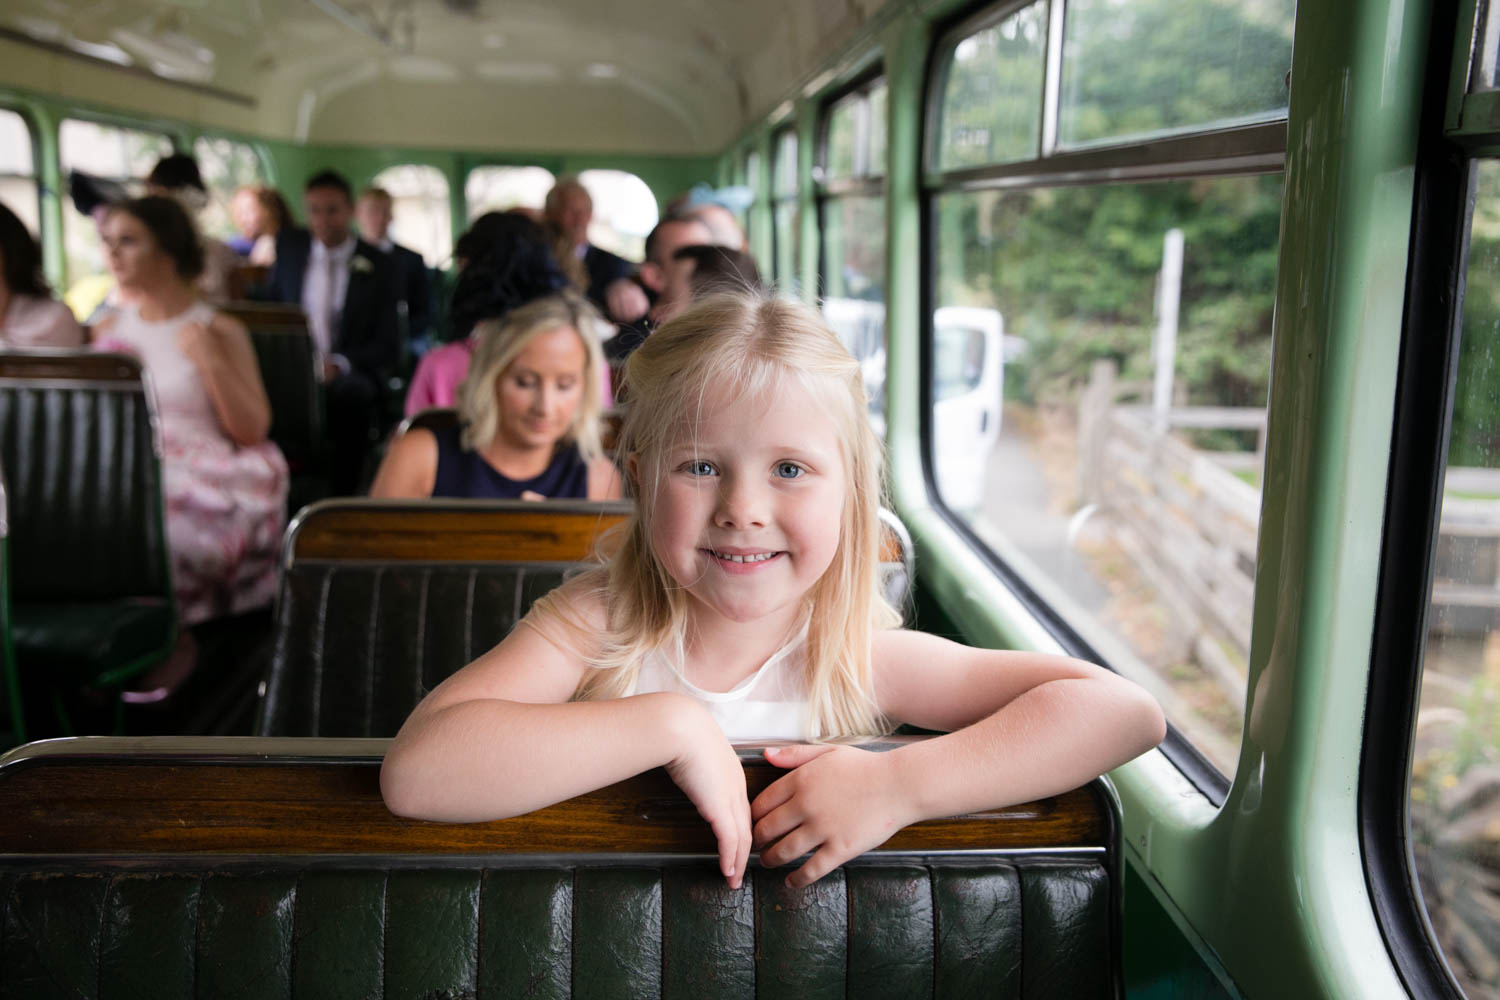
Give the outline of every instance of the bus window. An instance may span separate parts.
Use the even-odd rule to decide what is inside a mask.
[[[798,282],[798,262],[800,258],[800,230],[798,152],[797,135],[793,127],[786,127],[777,133],[774,140],[774,154],[772,180],[773,226],[773,278],[784,293],[795,294]]]
[[[596,169],[583,171],[578,178],[593,199],[593,217],[589,229],[589,242],[629,260],[641,260],[644,256],[644,239],[656,225],[659,215],[657,200],[647,184],[634,174],[619,170]]]
[[[754,235],[754,228],[751,224],[751,208],[763,195],[761,188],[761,155],[758,149],[753,147],[745,151],[741,171],[742,175],[741,183],[752,191],[752,198],[743,211],[736,213],[741,230],[748,235],[746,251],[755,252],[758,248],[748,245],[748,240]]]
[[[206,235],[222,240],[229,240],[238,235],[230,214],[230,205],[234,192],[241,187],[264,184],[267,180],[255,148],[247,143],[219,137],[199,137],[194,144],[194,154],[209,195],[209,204],[198,216],[203,231]]]
[[[1471,1000],[1500,998],[1500,739],[1500,335],[1500,161],[1482,160],[1477,163],[1458,364],[1431,591],[1409,790],[1410,843],[1422,897],[1432,931],[1453,974]]]
[[[59,127],[60,164],[64,175],[75,169],[105,179],[130,184],[136,192],[159,158],[173,152],[172,140],[164,134],[75,119],[65,119]],[[81,321],[86,319],[100,303],[113,283],[107,276],[100,239],[94,221],[79,214],[69,205],[63,210],[66,269],[69,284],[67,300]]]
[[[19,113],[0,107],[0,199],[26,226],[33,236],[40,237],[39,190],[31,135],[26,123]]]
[[[1202,167],[1158,168],[1132,179],[1101,150],[1095,173],[1051,166],[1043,93],[1051,18],[1047,0],[1039,0],[1002,17],[982,16],[954,30],[935,65],[936,132],[928,154],[935,278],[929,374],[933,410],[929,459],[940,501],[1041,600],[1089,654],[1147,686],[1160,700],[1177,732],[1225,779],[1235,770],[1242,728],[1254,585],[1282,185],[1280,173],[1195,177]],[[1281,157],[1268,130],[1249,151],[1274,171]],[[1255,64],[1263,73],[1285,74],[1279,50]],[[1149,21],[1158,3],[1113,4]],[[1068,21],[1074,59],[1088,33],[1074,27],[1071,5]],[[1078,16],[1087,23],[1095,5],[1083,4]],[[1257,33],[1247,24],[1234,27],[1241,37]]]
[[[471,170],[465,183],[465,199],[468,218],[471,222],[486,212],[506,210],[517,207],[542,210],[547,193],[555,183],[555,176],[545,168],[534,166],[481,166]]]
[[[1220,127],[1284,119],[1287,113],[1294,0],[1269,0],[1263,3],[1177,3],[1172,0],[1067,0],[1057,130],[1059,148],[1076,147],[1125,136],[1140,137],[1214,125]]]
[[[862,366],[871,420],[879,434],[884,435],[886,363],[885,328],[885,183],[887,85],[882,77],[864,84],[829,105],[824,118],[819,214],[821,237],[822,290],[825,318]]]
[[[428,267],[441,267],[453,252],[452,215],[448,181],[442,171],[432,166],[403,165],[386,168],[377,175],[371,184],[387,191],[393,198],[390,236],[395,242],[420,253]]]

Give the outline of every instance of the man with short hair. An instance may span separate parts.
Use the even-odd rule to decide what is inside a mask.
[[[623,323],[619,333],[605,344],[606,355],[612,363],[620,361],[643,342],[651,327],[665,320],[658,313],[662,307],[672,260],[678,249],[685,246],[712,242],[712,234],[702,222],[689,214],[669,215],[661,219],[647,237],[645,244],[646,259],[641,263],[635,280],[639,282],[636,288],[644,305]]]
[[[674,253],[667,274],[664,291],[657,309],[657,322],[669,321],[699,298],[725,290],[760,290],[761,276],[753,257],[743,251],[722,246],[697,244],[680,247]]]
[[[352,190],[342,175],[326,170],[309,179],[303,193],[309,229],[287,227],[278,234],[276,259],[268,285],[271,299],[301,305],[307,316],[325,385],[328,437],[334,449],[329,478],[335,495],[355,494],[375,420],[380,387],[400,358],[395,271],[390,257],[355,236],[351,228],[354,208]]]
[[[635,269],[633,263],[588,242],[588,229],[593,213],[592,197],[576,177],[567,176],[560,179],[546,195],[544,213],[547,222],[561,233],[577,258],[582,261],[589,280],[587,295],[601,308],[608,309],[608,290],[613,283],[630,277]]]
[[[372,186],[364,189],[359,196],[355,212],[361,237],[391,257],[396,270],[398,302],[405,306],[407,343],[419,353],[425,347],[430,330],[430,279],[426,263],[419,253],[396,243],[388,235],[393,216],[393,198],[385,189]]]

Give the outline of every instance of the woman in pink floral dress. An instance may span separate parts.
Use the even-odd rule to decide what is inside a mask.
[[[163,197],[148,197],[116,205],[105,224],[104,236],[110,269],[122,289],[132,294],[138,304],[123,308],[96,331],[96,347],[139,355],[153,385],[163,442],[166,527],[180,621],[186,626],[267,605],[273,597],[289,473],[282,454],[267,438],[272,414],[245,326],[198,299],[192,283],[203,267],[203,251],[191,220],[176,202]],[[183,674],[193,665],[190,638],[179,651],[176,673]]]

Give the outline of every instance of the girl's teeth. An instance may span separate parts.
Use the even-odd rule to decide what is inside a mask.
[[[745,555],[745,556],[716,552],[715,554],[718,558],[739,563],[753,563],[767,560],[776,554],[774,553],[768,553]]]

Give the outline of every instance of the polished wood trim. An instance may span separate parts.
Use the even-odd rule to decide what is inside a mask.
[[[617,503],[541,504],[518,501],[445,504],[436,502],[384,505],[373,502],[343,502],[306,509],[291,533],[289,561],[358,560],[445,562],[581,562],[590,558],[601,533],[624,522],[630,507]]]
[[[0,378],[9,379],[100,382],[113,383],[140,383],[142,379],[142,366],[138,359],[126,354],[84,351],[41,351],[29,350],[21,352],[0,352]]]
[[[592,558],[601,535],[623,523],[630,512],[630,502],[549,501],[545,504],[517,501],[407,501],[335,500],[313,505],[300,513],[288,533],[287,563],[330,560],[376,560],[384,562],[581,562]],[[903,542],[890,526],[884,526],[880,559],[886,562],[903,562]]]
[[[401,819],[385,809],[378,787],[379,759],[364,757],[343,759],[280,757],[239,760],[192,760],[179,756],[121,755],[114,757],[37,757],[0,771],[0,864],[37,856],[265,855],[386,855],[667,853],[712,854],[716,848],[708,828],[663,770],[656,770],[523,816],[488,823],[447,824]],[[917,853],[933,851],[1110,848],[1112,827],[1101,782],[1056,797],[989,812],[919,823],[898,832],[880,850]],[[782,773],[761,759],[744,759],[749,795],[755,796]]]

